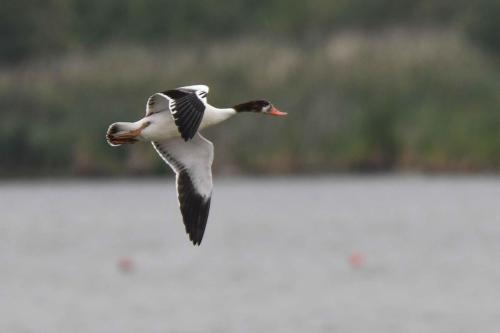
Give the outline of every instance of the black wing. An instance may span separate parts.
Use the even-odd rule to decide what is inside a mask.
[[[190,175],[188,171],[184,170],[177,175],[177,187],[179,204],[185,226],[186,232],[194,245],[200,245],[202,240],[207,223],[211,200],[211,197],[205,198],[197,192]]]
[[[197,132],[203,117],[205,109],[205,105],[198,94],[199,91],[182,88],[177,88],[179,89],[168,90],[161,93],[171,99],[170,110],[173,116],[176,125],[182,137],[185,141],[192,139]],[[205,92],[199,92],[199,94],[203,94]]]

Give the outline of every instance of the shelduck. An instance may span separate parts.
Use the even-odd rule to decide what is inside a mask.
[[[145,117],[135,122],[117,122],[110,125],[106,136],[108,143],[112,146],[135,143],[139,141],[150,141],[159,155],[172,169],[176,175],[176,184],[178,201],[186,231],[194,245],[200,245],[204,234],[209,212],[213,186],[211,167],[214,155],[213,144],[198,132],[202,129],[217,124],[240,112],[251,112],[284,117],[287,113],[279,111],[269,102],[265,100],[256,100],[236,105],[230,108],[217,108],[207,103],[207,96],[210,88],[205,85],[193,85],[181,87],[153,94],[147,101]]]

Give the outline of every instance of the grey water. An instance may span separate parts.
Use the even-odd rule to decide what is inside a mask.
[[[349,176],[344,177],[292,178],[216,178],[207,231],[200,247],[193,247],[185,234],[176,200],[175,185],[172,179],[14,182],[0,182],[0,332],[320,332],[499,332],[500,325],[500,177]]]

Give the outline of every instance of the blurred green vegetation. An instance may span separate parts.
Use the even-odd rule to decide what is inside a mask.
[[[250,114],[236,117],[229,122],[205,132],[216,145],[215,172],[313,172],[393,170],[468,171],[500,171],[500,19],[500,1],[394,1],[328,0],[294,1],[275,0],[257,3],[250,1],[56,0],[19,0],[0,4],[0,111],[0,176],[50,175],[148,174],[164,172],[164,167],[149,145],[141,144],[117,148],[110,148],[103,138],[107,127],[113,121],[131,121],[142,117],[146,98],[154,92],[181,85],[204,83],[211,86],[209,101],[216,106],[228,106],[256,98],[267,98],[290,115],[286,120]]]

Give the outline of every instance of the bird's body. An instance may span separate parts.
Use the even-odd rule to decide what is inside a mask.
[[[192,242],[196,245],[200,244],[204,233],[211,201],[212,187],[212,180],[211,167],[213,160],[213,144],[198,133],[198,131],[221,122],[240,112],[260,112],[278,116],[287,114],[277,110],[267,101],[253,101],[237,105],[231,108],[217,108],[208,104],[206,98],[209,88],[203,85],[197,85],[177,88],[152,95],[147,101],[145,117],[135,122],[118,122],[111,125],[107,132],[107,141],[113,146],[140,141],[150,141],[160,156],[176,172],[176,181],[179,204],[187,232]]]
[[[138,138],[141,141],[151,141],[164,140],[175,137],[180,137],[179,131],[172,116],[169,112],[160,112],[145,117],[136,122],[132,123],[134,127],[140,128],[144,123],[150,123],[150,125],[144,128]],[[219,109],[207,104],[206,107],[203,118],[199,126],[198,130],[201,130],[219,123],[230,118],[237,113],[232,109]]]

